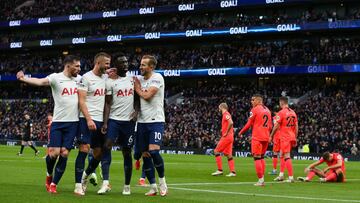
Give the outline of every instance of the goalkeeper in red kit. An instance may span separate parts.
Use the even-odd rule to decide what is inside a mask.
[[[230,173],[226,176],[231,177],[232,177],[236,176],[235,167],[234,161],[232,156],[232,152],[234,137],[234,133],[232,117],[228,111],[228,105],[225,103],[221,103],[219,106],[219,110],[222,114],[222,123],[221,134],[221,138],[217,146],[214,151],[216,162],[218,169],[216,172],[212,173],[213,176],[223,175],[222,162],[221,153],[223,153],[228,159],[228,164],[230,169]]]

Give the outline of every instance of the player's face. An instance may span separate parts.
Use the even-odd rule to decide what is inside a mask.
[[[99,69],[102,74],[106,74],[105,73],[108,68],[110,68],[111,59],[107,57],[101,57],[99,58],[97,64],[98,62]]]
[[[253,107],[254,107],[259,104],[259,99],[256,97],[252,97],[251,99],[251,103]]]
[[[121,57],[117,59],[117,63],[118,62],[116,69],[117,67],[118,73],[125,72],[125,74],[128,70],[128,61],[126,57],[124,56],[125,57]]]
[[[52,121],[53,117],[50,115],[47,116],[48,121]]]
[[[77,76],[80,72],[81,68],[80,70],[80,61],[75,61],[72,63],[68,64],[68,66],[70,73],[72,77],[77,77]]]
[[[218,107],[219,112],[223,111],[222,110],[220,104]]]
[[[146,75],[152,71],[153,69],[149,64],[150,59],[142,59],[141,61],[140,68],[140,72],[142,76]]]

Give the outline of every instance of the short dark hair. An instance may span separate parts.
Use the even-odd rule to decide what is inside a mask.
[[[155,70],[157,64],[157,60],[156,60],[155,56],[151,55],[145,55],[141,58],[144,59],[149,59],[149,64],[151,67],[152,65]]]
[[[279,98],[279,101],[281,101],[285,103],[286,104],[288,104],[288,97],[283,96]]]
[[[331,155],[329,151],[326,152],[325,151],[322,155],[322,158],[325,160],[329,160],[330,159],[330,155]]]
[[[64,58],[63,63],[64,66],[68,64],[74,63],[75,61],[79,61],[81,60],[79,56],[73,55],[68,55]]]
[[[123,62],[119,59],[125,57],[127,56],[125,54],[121,52],[116,52],[118,53],[113,54],[112,58],[112,62],[114,67],[117,67]]]
[[[111,60],[111,56],[108,54],[104,52],[100,52],[96,54],[94,58],[94,65],[100,57],[110,58]]]

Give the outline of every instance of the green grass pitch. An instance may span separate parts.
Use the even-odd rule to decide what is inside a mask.
[[[39,157],[35,157],[33,151],[26,146],[23,157],[15,156],[20,147],[0,146],[0,201],[4,203],[17,202],[100,202],[168,202],[172,203],[179,202],[292,202],[360,202],[360,162],[346,162],[347,173],[345,177],[349,180],[344,184],[334,183],[319,183],[316,177],[312,183],[275,183],[271,180],[275,177],[266,174],[265,178],[267,182],[265,187],[256,187],[252,185],[258,180],[255,174],[253,160],[249,158],[235,158],[237,177],[230,178],[225,176],[215,177],[209,175],[216,170],[214,157],[203,155],[164,155],[166,175],[169,189],[168,197],[147,197],[143,195],[149,188],[136,186],[141,171],[134,170],[131,187],[132,194],[128,196],[122,196],[123,176],[123,168],[121,152],[113,152],[113,162],[111,166],[110,179],[112,186],[112,191],[106,195],[100,196],[95,193],[99,189],[89,184],[86,196],[80,197],[73,194],[74,184],[74,168],[77,149],[71,152],[66,171],[58,186],[58,195],[52,195],[47,193],[44,186],[45,176],[45,161],[41,158],[44,154],[45,149],[40,148],[42,153]],[[311,162],[308,161],[293,161],[295,172],[295,177],[304,175],[303,168]],[[271,168],[272,164],[270,159],[266,159],[268,172]],[[224,172],[228,173],[227,163],[223,158]]]

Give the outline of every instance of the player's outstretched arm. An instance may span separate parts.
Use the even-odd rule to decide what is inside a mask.
[[[17,79],[22,82],[35,86],[49,86],[50,84],[49,79],[45,78],[26,78],[23,72],[24,71],[19,71],[16,75]]]

